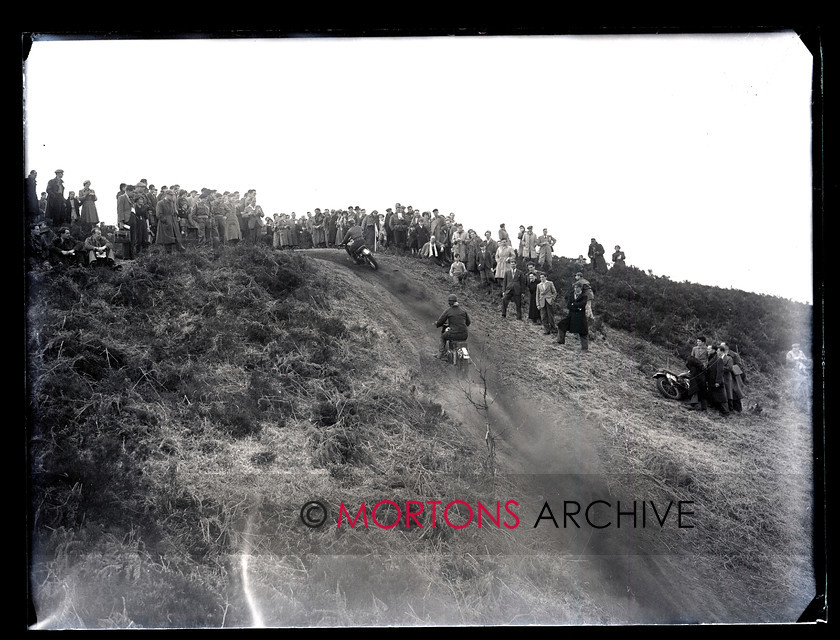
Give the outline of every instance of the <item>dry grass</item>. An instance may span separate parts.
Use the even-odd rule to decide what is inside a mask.
[[[219,256],[151,257],[119,273],[62,275],[60,282],[37,285],[29,307],[34,516],[33,596],[43,626],[55,628],[299,626],[478,624],[614,623],[629,619],[631,604],[598,580],[596,558],[546,553],[535,539],[502,530],[449,529],[341,531],[333,527],[306,529],[298,518],[301,504],[318,497],[336,512],[341,501],[504,498],[520,490],[507,464],[515,454],[515,430],[501,430],[499,475],[488,477],[483,426],[471,431],[455,418],[473,413],[445,374],[429,373],[424,336],[431,332],[382,287],[362,286],[347,268],[297,258],[277,260],[268,252],[233,251]],[[741,415],[725,423],[711,415],[686,414],[657,395],[648,375],[666,359],[663,351],[609,328],[595,339],[589,355],[577,355],[574,335],[561,353],[534,326],[499,319],[498,303],[471,285],[459,293],[488,344],[507,345],[493,357],[537,403],[550,401],[596,425],[603,464],[617,491],[692,500],[706,513],[695,555],[709,560],[695,575],[713,584],[738,585],[762,612],[773,597],[793,601],[809,589],[810,442],[807,421],[773,381],[754,379],[750,399],[766,407],[762,415]],[[443,298],[451,285],[441,269],[426,262],[390,256],[382,264],[411,274],[412,281]]]

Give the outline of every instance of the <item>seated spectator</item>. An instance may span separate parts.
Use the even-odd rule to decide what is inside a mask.
[[[49,267],[50,249],[50,245],[47,239],[46,224],[38,222],[32,225],[30,230],[30,234],[27,245],[27,260],[30,268]]]
[[[462,286],[468,274],[464,263],[456,253],[453,264],[450,267],[449,274],[453,284]]]
[[[87,255],[88,261],[88,266],[93,267],[105,265],[112,268],[116,268],[114,262],[114,251],[111,242],[101,234],[101,230],[98,226],[93,228],[90,236],[85,240],[83,248]]]
[[[420,254],[421,257],[435,259],[438,265],[444,265],[444,246],[438,242],[433,237],[427,242],[425,243],[421,249]]]
[[[812,368],[812,361],[801,351],[799,343],[794,343],[790,351],[787,352],[786,357],[786,365],[792,370],[797,373],[806,373]]]
[[[83,243],[72,236],[69,227],[61,227],[58,237],[53,242],[50,248],[50,259],[53,264],[63,264],[69,266],[74,266],[81,265],[83,261]]]

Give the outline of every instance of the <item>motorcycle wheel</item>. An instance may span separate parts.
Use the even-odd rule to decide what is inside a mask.
[[[373,270],[378,270],[378,264],[375,258],[371,255],[367,255],[366,254],[365,259],[369,265]]]
[[[681,392],[678,386],[674,384],[666,377],[663,376],[656,379],[656,384],[657,388],[664,397],[673,400],[679,400],[681,396]]]

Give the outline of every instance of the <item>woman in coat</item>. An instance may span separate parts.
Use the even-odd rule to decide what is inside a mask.
[[[289,216],[284,214],[279,219],[276,226],[275,232],[278,236],[278,247],[282,249],[290,249],[293,245],[293,237],[291,223]]]
[[[83,188],[79,193],[79,199],[81,202],[81,221],[86,223],[97,224],[99,221],[97,208],[95,203],[97,199],[95,192],[90,187],[91,182],[87,179],[83,184]]]
[[[237,215],[236,206],[232,203],[226,210],[225,229],[226,244],[236,244],[243,238],[239,215]]]

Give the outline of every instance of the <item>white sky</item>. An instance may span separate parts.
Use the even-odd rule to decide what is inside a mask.
[[[118,184],[146,178],[158,187],[177,183],[186,189],[255,190],[266,213],[358,206],[383,212],[397,202],[424,210],[438,209],[479,232],[531,225],[539,232],[544,226],[558,239],[555,252],[572,258],[585,253],[592,236],[610,253],[619,243],[632,264],[675,279],[812,301],[811,54],[792,31],[784,34],[473,37],[225,40],[87,41],[47,40],[35,42],[25,66],[25,171],[37,170],[39,194],[58,168],[65,169],[66,194],[89,179],[97,193],[100,219],[115,224]]]

